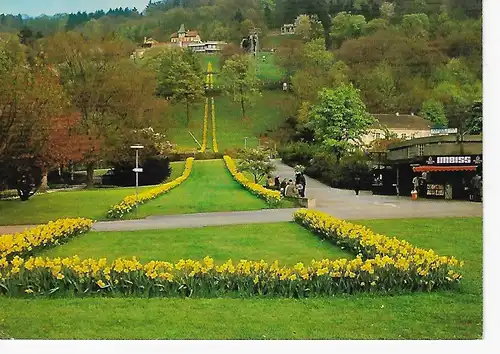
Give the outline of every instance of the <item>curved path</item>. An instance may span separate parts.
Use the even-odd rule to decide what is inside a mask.
[[[348,219],[380,219],[426,217],[481,217],[483,214],[483,204],[466,201],[453,201],[420,199],[416,201],[412,201],[410,197],[403,197],[374,195],[370,192],[366,191],[361,191],[358,198],[352,190],[344,190],[330,187],[316,180],[306,176],[306,195],[307,197],[316,199],[316,209],[324,211],[339,218]],[[279,160],[274,160],[277,166],[277,174],[282,178],[290,178],[294,179],[294,171],[292,167],[286,165]]]

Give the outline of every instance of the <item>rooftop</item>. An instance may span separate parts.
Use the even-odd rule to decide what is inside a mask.
[[[414,115],[397,114],[372,114],[372,116],[376,118],[379,122],[374,123],[373,128],[380,128],[380,125],[384,126],[390,129],[401,129],[424,130],[430,130],[434,124],[430,121],[422,117]]]
[[[456,133],[452,135],[432,136],[412,139],[399,142],[390,145],[388,148],[390,150],[405,148],[416,145],[431,144],[437,144],[439,145],[449,143],[454,144],[457,142],[457,138]],[[482,135],[464,135],[463,140],[464,143],[478,143],[482,144]]]

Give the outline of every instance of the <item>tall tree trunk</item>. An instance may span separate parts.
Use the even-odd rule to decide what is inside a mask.
[[[317,14],[323,27],[325,42],[325,49],[328,50],[332,50],[333,48],[333,40],[330,34],[330,30],[332,25],[332,22],[328,12],[318,12]]]
[[[42,170],[42,176],[40,188],[39,188],[41,192],[46,192],[48,188],[48,169],[45,167],[43,167]]]
[[[91,162],[86,165],[86,182],[87,188],[93,188],[94,186],[94,171],[95,163],[93,162]]]

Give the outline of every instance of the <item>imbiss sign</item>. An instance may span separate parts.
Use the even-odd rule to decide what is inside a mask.
[[[425,161],[429,165],[448,165],[452,164],[465,165],[478,165],[482,163],[481,156],[440,156],[430,157]]]

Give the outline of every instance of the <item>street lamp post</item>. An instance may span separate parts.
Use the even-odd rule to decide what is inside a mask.
[[[136,218],[138,215],[138,187],[139,177],[138,177],[140,172],[144,172],[142,168],[139,168],[139,150],[144,148],[144,146],[138,144],[134,144],[136,145],[129,146],[136,151],[136,166],[133,170],[136,174]]]

